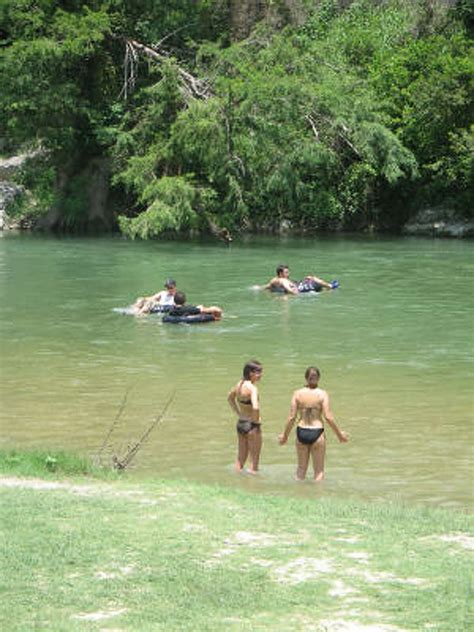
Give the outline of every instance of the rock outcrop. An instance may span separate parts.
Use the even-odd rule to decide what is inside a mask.
[[[406,223],[403,229],[403,234],[408,235],[442,237],[452,237],[459,238],[474,237],[474,221],[459,216],[453,209],[437,207],[422,210]]]
[[[10,220],[7,213],[9,206],[20,196],[24,195],[25,191],[24,187],[11,181],[15,173],[23,164],[30,154],[22,154],[5,159],[0,159],[0,230],[17,227],[17,222]]]

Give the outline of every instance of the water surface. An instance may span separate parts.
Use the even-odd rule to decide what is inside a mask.
[[[3,447],[42,447],[67,449],[95,455],[128,392],[125,406],[104,457],[109,460],[112,450],[120,454],[143,433],[174,391],[173,405],[135,461],[135,472],[160,477],[180,477],[274,493],[309,496],[338,495],[362,498],[401,500],[462,509],[472,505],[473,339],[473,252],[472,241],[344,237],[309,239],[254,238],[235,244],[131,242],[116,238],[58,238],[8,234],[0,238],[1,422]],[[276,444],[285,422],[292,390],[303,384],[303,373],[308,364],[316,364],[322,371],[321,386],[329,391],[337,421],[351,436],[350,444],[340,445],[328,428],[327,481],[320,487],[293,482],[295,456],[292,437],[285,448]],[[235,455],[235,422],[226,402],[227,392],[239,377],[244,361],[255,357],[265,365],[260,389],[264,435],[261,475],[257,478],[235,475],[231,466]],[[129,304],[136,296],[159,290],[167,276],[174,276],[192,303],[217,304],[226,310],[222,322],[193,327],[164,325],[157,316],[141,319],[114,314],[113,308]],[[269,279],[278,263],[288,263],[295,279],[309,272],[341,282],[341,289],[313,296],[282,297],[255,290],[253,286]]]

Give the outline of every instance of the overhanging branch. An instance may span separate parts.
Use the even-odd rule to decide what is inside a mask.
[[[125,39],[126,52],[124,63],[124,86],[121,93],[126,100],[128,92],[133,87],[135,80],[135,65],[139,54],[145,55],[158,63],[162,63],[170,58],[166,55],[155,50],[155,49],[133,39]],[[207,99],[213,96],[212,91],[208,83],[204,80],[200,79],[181,67],[176,61],[176,64],[184,95],[189,98],[203,99]]]

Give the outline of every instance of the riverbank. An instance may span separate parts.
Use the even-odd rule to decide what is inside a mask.
[[[412,630],[468,630],[469,552],[474,547],[474,530],[471,517],[462,513],[381,503],[354,503],[326,499],[314,501],[259,495],[182,481],[148,480],[139,482],[85,466],[85,462],[53,454],[37,455],[33,458],[3,453],[0,457],[0,493],[2,497],[4,540],[4,590],[7,594],[0,617],[2,629],[107,630],[309,630],[374,632]]]

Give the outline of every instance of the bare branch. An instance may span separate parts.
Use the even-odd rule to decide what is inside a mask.
[[[118,410],[115,417],[112,422],[110,427],[98,452],[94,460],[96,464],[99,464],[103,450],[105,449],[108,444],[110,437],[115,429],[123,412],[125,408],[128,397],[131,387],[126,390]]]
[[[315,136],[316,140],[319,140],[319,133],[316,127],[315,121],[314,120],[310,114],[306,114],[308,115],[305,115],[306,120],[309,122]]]
[[[207,99],[213,96],[211,89],[207,82],[194,76],[177,64],[178,73],[186,96],[190,98],[194,98]],[[134,60],[135,62],[137,53],[143,54],[157,62],[162,63],[168,59],[166,55],[158,52],[154,49],[133,39],[130,39],[126,41],[126,47],[131,49],[135,56]],[[126,90],[122,90],[122,94],[126,94]],[[130,79],[127,85],[130,85]]]
[[[362,158],[362,154],[359,151],[349,139],[347,136],[350,132],[350,131],[344,123],[340,122],[339,123],[339,124],[342,129],[344,133],[339,132],[339,136],[348,146],[359,158]]]
[[[130,463],[158,423],[162,421],[167,410],[171,404],[174,398],[175,392],[173,391],[162,410],[154,419],[148,428],[137,442],[128,448],[128,450],[124,457],[120,460],[115,454],[113,457],[113,462],[115,469],[124,470]]]

